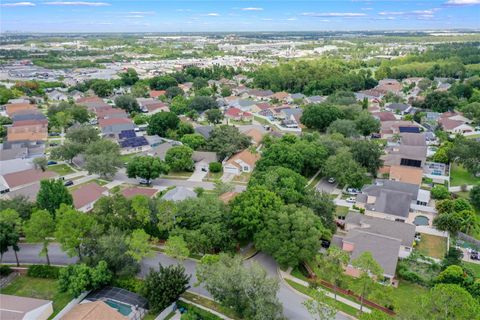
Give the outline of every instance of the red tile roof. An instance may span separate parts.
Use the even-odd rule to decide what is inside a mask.
[[[225,114],[226,116],[237,117],[241,116],[242,112],[243,111],[238,108],[234,107],[230,108],[225,112]]]
[[[151,90],[149,94],[150,97],[153,98],[158,98],[160,96],[165,95],[166,91],[167,90]]]

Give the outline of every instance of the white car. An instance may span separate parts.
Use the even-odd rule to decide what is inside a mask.
[[[346,202],[351,203],[356,203],[356,198],[354,197],[349,197],[351,198],[347,198],[346,201]]]
[[[332,183],[331,184],[335,183],[336,179],[335,181],[335,178],[332,177],[328,179],[328,183]]]

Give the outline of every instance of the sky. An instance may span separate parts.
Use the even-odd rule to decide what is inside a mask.
[[[349,30],[421,30],[444,29],[480,29],[480,0],[335,0],[265,0],[261,1],[233,0],[215,0],[211,1],[197,0],[130,0],[87,0],[83,1],[29,0],[0,0],[0,31],[35,32],[148,32],[263,31],[326,31]]]

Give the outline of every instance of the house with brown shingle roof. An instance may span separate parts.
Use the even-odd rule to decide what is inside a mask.
[[[6,182],[10,188],[10,189],[29,184],[45,179],[52,178],[58,176],[58,174],[54,172],[48,171],[43,172],[43,171],[35,169],[29,169],[27,170],[19,171],[6,174],[3,177]]]
[[[264,134],[259,129],[253,128],[245,132],[244,134],[250,137],[255,145],[259,145],[262,142]]]
[[[83,185],[71,192],[73,200],[74,206],[77,210],[84,212],[90,211],[93,207],[94,203],[103,196],[108,194],[108,188],[101,186],[94,182],[92,182]]]
[[[156,194],[157,194],[159,190],[153,188],[133,187],[128,187],[121,192],[123,196],[127,198],[131,198],[137,195],[142,195],[151,198]]]
[[[166,90],[152,90],[149,92],[149,96],[152,98],[158,99],[157,98],[166,94]]]
[[[37,106],[35,104],[25,103],[16,103],[12,104],[7,104],[5,108],[6,112],[6,114],[10,117],[11,117],[16,113],[23,111],[29,110],[30,111],[34,111],[38,110]]]
[[[391,112],[385,111],[381,112],[373,112],[372,115],[374,117],[381,121],[395,121],[396,119],[395,115]]]
[[[418,168],[406,166],[396,165],[390,166],[390,177],[389,175],[390,180],[413,184],[420,186],[422,181],[423,173],[423,168]]]
[[[453,111],[449,111],[442,114],[438,120],[439,125],[441,126],[444,131],[454,134],[462,134],[476,131],[470,124],[471,120],[463,116],[463,114]]]
[[[61,318],[61,320],[127,320],[129,317],[124,316],[116,309],[110,306],[104,301],[96,301],[92,302],[81,303],[76,305]]]
[[[14,123],[11,127],[8,127],[7,132],[7,141],[45,141],[48,139],[48,123],[42,120],[31,120],[29,121],[19,121],[18,123]]]
[[[128,118],[128,115],[125,110],[118,108],[114,108],[109,106],[107,107],[97,108],[95,109],[95,113],[98,119],[121,118]]]
[[[248,173],[253,171],[255,167],[256,163],[260,158],[260,155],[257,153],[253,153],[248,149],[246,149],[237,153],[224,162],[223,167],[225,173],[232,173],[236,175],[239,175],[244,172]]]

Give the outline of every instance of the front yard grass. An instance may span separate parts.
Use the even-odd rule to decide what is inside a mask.
[[[476,278],[480,278],[480,264],[469,262],[465,262],[464,260],[463,264],[468,268],[473,271],[474,275]]]
[[[325,300],[326,300],[331,304],[338,310],[355,317],[360,313],[360,311],[346,304],[336,301],[332,298],[328,297],[325,296]],[[315,292],[313,288],[306,287],[291,280],[287,279],[284,280],[292,287],[296,290],[302,293],[311,297],[313,297]]]
[[[223,174],[223,171],[219,172],[215,172],[215,173],[209,171],[206,176],[205,175],[204,181],[213,181],[220,180]]]
[[[165,178],[188,179],[193,173],[194,172],[189,172],[184,171],[180,172],[170,172],[166,175],[162,175],[161,178]]]
[[[344,217],[348,214],[349,210],[349,207],[342,206],[338,206],[338,204],[335,209],[335,216],[340,216]]]
[[[463,166],[454,163],[451,167],[450,180],[451,186],[473,185],[480,184],[480,178],[477,178],[466,170]]]
[[[232,319],[236,320],[240,320],[241,318],[237,316],[235,312],[232,310],[224,307],[212,300],[198,295],[191,292],[186,292],[181,295],[183,298],[187,300],[203,306],[223,314]]]
[[[439,259],[443,259],[446,253],[447,249],[447,239],[444,237],[437,236],[426,234],[421,234],[421,239],[416,248],[419,252],[426,256],[427,256]]]
[[[0,290],[2,294],[14,295],[19,296],[35,298],[49,300],[53,300],[53,313],[51,317],[52,318],[64,308],[72,299],[70,295],[66,293],[59,292],[57,280],[49,279],[34,278],[26,276],[18,276],[6,287]]]
[[[109,183],[110,182],[102,179],[93,179],[79,184],[74,184],[73,186],[69,187],[70,192],[71,192],[77,189],[86,184],[93,183],[91,182],[98,184],[99,186],[103,186]]]
[[[52,165],[47,167],[47,171],[51,171],[56,173],[60,175],[61,176],[63,176],[74,173],[75,172],[69,165],[65,164],[58,164],[56,165]]]

